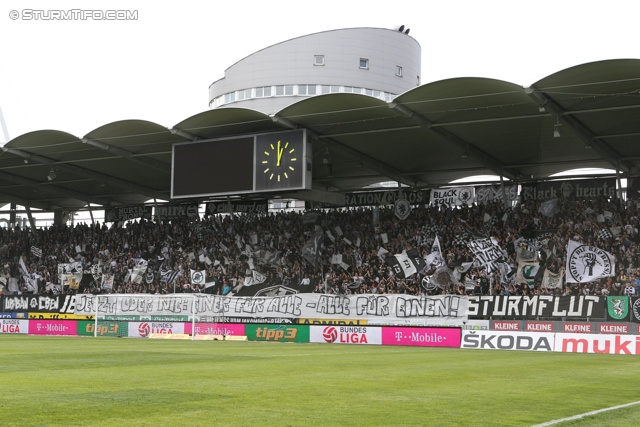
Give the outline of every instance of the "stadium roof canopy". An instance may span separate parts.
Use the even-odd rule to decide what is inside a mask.
[[[105,206],[123,206],[142,203],[150,199],[170,200],[172,143],[305,128],[313,135],[313,193],[326,194],[354,191],[380,181],[396,181],[414,188],[436,188],[461,178],[478,175],[498,175],[517,182],[541,180],[561,171],[586,167],[618,170],[625,177],[638,175],[640,163],[640,59],[619,59],[583,64],[552,74],[526,88],[505,81],[483,78],[457,78],[425,84],[398,96],[390,103],[366,95],[343,93],[315,96],[296,103],[271,116],[252,110],[237,108],[222,108],[203,112],[182,121],[170,129],[148,121],[128,120],[105,124],[81,138],[61,131],[43,130],[24,134],[7,143],[0,154],[0,201],[49,210],[77,210],[90,203]],[[304,194],[296,193],[296,197],[304,199]]]

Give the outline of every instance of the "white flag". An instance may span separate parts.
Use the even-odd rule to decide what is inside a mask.
[[[608,252],[594,246],[583,244],[570,239],[567,248],[566,271],[566,283],[587,283],[602,277],[608,277],[615,276],[615,257]]]
[[[206,278],[206,271],[204,270],[190,270],[191,284],[196,285],[201,285],[205,284]]]
[[[545,270],[542,282],[542,288],[562,288],[562,277],[560,273],[552,273],[549,269]]]
[[[539,208],[539,212],[548,217],[553,217],[557,210],[558,204],[558,200],[559,199],[555,198],[541,203]]]

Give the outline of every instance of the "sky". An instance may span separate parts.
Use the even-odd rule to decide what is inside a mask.
[[[566,0],[474,1],[470,0],[382,2],[324,0],[320,2],[282,1],[201,1],[183,0],[179,2],[123,1],[65,1],[5,0],[0,6],[0,102],[10,139],[32,131],[48,129],[61,130],[80,137],[101,126],[118,120],[135,119],[149,120],[169,128],[189,117],[208,109],[208,86],[223,77],[225,69],[253,52],[288,39],[326,30],[360,27],[393,28],[404,24],[422,47],[422,84],[457,77],[484,77],[505,80],[526,87],[555,72],[587,62],[624,58],[640,58],[640,45],[637,33],[640,5],[637,0],[597,2]],[[74,19],[70,20],[34,19],[56,10],[68,11],[81,9],[100,11],[113,10],[126,11],[137,19],[119,20]],[[7,141],[0,131],[0,145]]]

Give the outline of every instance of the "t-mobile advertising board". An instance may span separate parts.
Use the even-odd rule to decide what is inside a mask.
[[[459,348],[461,341],[461,328],[418,328],[396,327],[382,327],[382,345],[413,346],[442,347],[448,347]]]
[[[27,334],[28,332],[29,320],[11,319],[0,319],[0,333],[7,334],[5,333],[12,334]]]
[[[233,336],[245,336],[245,324],[217,323],[195,323],[195,335],[210,335]],[[193,330],[193,326],[192,323],[184,323],[184,334],[192,334]]]
[[[29,334],[34,335],[69,335],[73,336],[77,335],[77,322],[73,320],[47,320],[33,319],[29,321]]]
[[[317,343],[352,344],[382,344],[382,328],[378,327],[360,326],[337,326],[330,325],[326,326],[310,326],[310,342]]]
[[[128,337],[139,338],[148,338],[152,333],[159,334],[185,334],[185,328],[184,323],[178,322],[129,322],[128,329]]]

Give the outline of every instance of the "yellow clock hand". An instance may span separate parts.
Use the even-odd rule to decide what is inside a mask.
[[[281,164],[281,160],[284,150],[284,148],[281,148],[281,143],[282,142],[278,141],[277,156],[277,161],[276,166],[278,166],[278,168]]]

